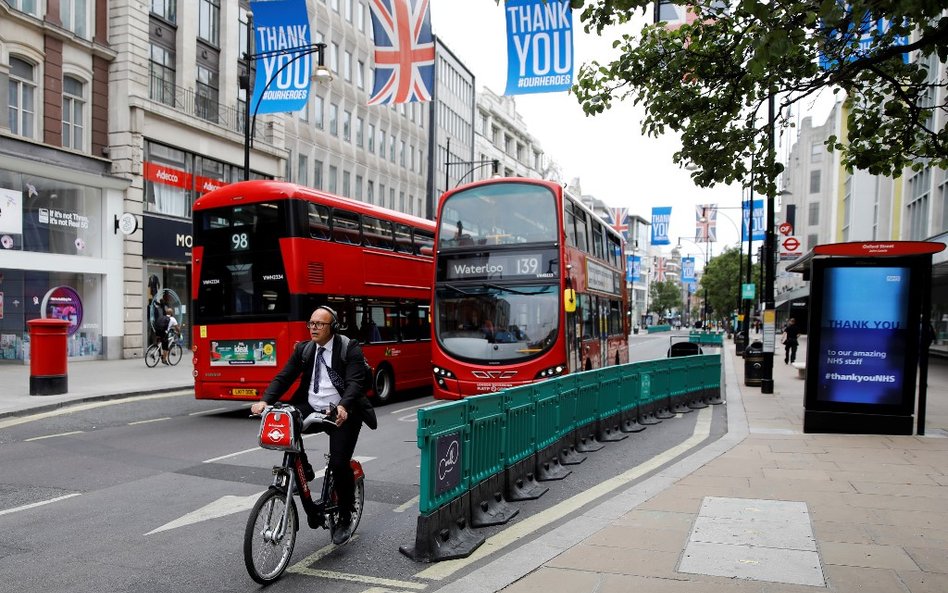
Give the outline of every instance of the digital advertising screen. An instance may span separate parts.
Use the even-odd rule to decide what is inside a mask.
[[[811,302],[815,309],[810,321],[807,367],[816,371],[807,373],[807,408],[887,414],[913,414],[919,327],[918,285],[920,273],[914,264],[904,258],[879,258],[874,260],[855,259],[814,261],[811,289]]]

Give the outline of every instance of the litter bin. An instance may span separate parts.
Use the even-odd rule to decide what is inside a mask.
[[[67,328],[71,325],[69,321],[57,319],[34,319],[27,321],[30,337],[30,372],[29,389],[30,395],[52,395],[63,394],[68,391],[67,378]]]
[[[738,357],[742,357],[746,346],[745,338],[743,332],[740,331],[734,334],[735,351]]]
[[[745,386],[761,386],[763,377],[764,358],[763,345],[761,341],[754,341],[744,350],[745,376]]]

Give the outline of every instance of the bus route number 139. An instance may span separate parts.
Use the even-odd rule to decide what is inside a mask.
[[[516,262],[517,269],[516,271],[517,275],[533,275],[538,273],[539,269],[539,259],[535,257],[525,257],[523,258],[518,258]]]

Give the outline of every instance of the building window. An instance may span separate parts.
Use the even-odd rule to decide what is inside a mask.
[[[13,0],[10,3],[14,8],[28,14],[35,16],[39,16],[37,10],[38,0]]]
[[[373,204],[374,202],[374,181],[370,180],[367,183],[367,187],[366,189],[367,193],[366,197],[368,203]]]
[[[330,46],[330,68],[332,72],[338,74],[339,70],[339,47],[337,43],[332,43]]]
[[[196,67],[198,76],[196,84],[196,115],[204,120],[214,122],[218,122],[219,93],[218,89],[219,85],[219,81],[218,72],[200,64]]]
[[[343,76],[345,80],[351,82],[352,78],[352,55],[349,51],[345,51],[343,55]]]
[[[928,235],[929,202],[931,179],[931,168],[926,168],[913,174],[908,181],[908,194],[909,198],[907,206],[907,240],[924,240]]]
[[[395,210],[395,188],[390,188],[389,191],[389,209]]]
[[[170,23],[176,23],[176,6],[177,0],[151,0],[151,13],[161,18]]]
[[[220,31],[220,0],[199,0],[198,11],[198,37],[203,40],[216,47],[219,47]]]
[[[394,134],[389,137],[389,158],[390,162],[395,163],[395,148],[396,140]]]
[[[355,182],[355,195],[354,193],[355,198],[361,201],[363,198],[363,192],[362,194],[363,186],[363,177],[360,175],[356,175]]]
[[[356,117],[355,124],[355,129],[356,145],[361,148],[364,144],[364,138],[363,129],[364,121],[362,117]]]
[[[152,43],[151,47],[150,74],[150,98],[161,103],[171,106],[175,106],[175,84],[174,53],[167,48]]]
[[[365,66],[363,60],[358,60],[356,68],[356,81],[358,89],[364,89],[364,72]]]
[[[342,180],[341,195],[346,197],[350,197],[350,183],[351,175],[349,171],[344,171]]]
[[[344,0],[344,17],[347,22],[352,22],[353,10],[353,0]]]
[[[819,224],[819,202],[813,202],[808,205],[808,225],[815,226]]]
[[[35,68],[32,64],[15,57],[10,57],[9,91],[8,95],[9,101],[8,109],[10,130],[13,134],[29,138],[34,136],[36,80]]]
[[[853,179],[851,175],[848,175],[844,184],[844,192],[842,204],[842,214],[843,218],[842,233],[842,241],[849,241],[849,237],[851,220],[852,192]]]
[[[317,189],[322,189],[323,184],[322,175],[323,165],[322,161],[316,160],[314,162],[314,174],[313,187]]]
[[[809,192],[812,194],[820,192],[821,176],[821,170],[814,170],[810,172],[810,187]]]
[[[308,171],[309,167],[308,162],[308,156],[300,153],[298,157],[297,178],[297,183],[304,186],[308,185]]]
[[[63,25],[67,30],[71,31],[81,38],[87,38],[87,32],[88,10],[86,0],[60,0],[60,17]]]
[[[811,162],[813,163],[821,161],[823,156],[824,148],[823,144],[819,142],[814,142],[811,146]]]
[[[357,5],[357,27],[360,32],[365,32],[365,7],[363,3],[359,2]]]
[[[399,147],[399,165],[405,168],[406,164],[406,148],[405,141],[401,139]]]
[[[63,102],[62,125],[63,146],[77,150],[84,150],[85,137],[84,132],[85,104],[84,85],[82,81],[70,76],[65,76],[63,80]]]
[[[329,131],[331,135],[336,136],[338,135],[338,106],[334,103],[330,103],[329,116]]]
[[[329,168],[329,179],[328,181],[329,185],[328,190],[330,193],[337,194],[337,184],[338,170],[336,166],[330,165]]]
[[[314,126],[319,129],[323,129],[324,125],[324,117],[323,113],[324,109],[324,102],[322,98],[318,96],[314,96],[313,107],[314,105]]]
[[[343,113],[343,140],[348,142],[351,138],[351,112],[346,109]]]
[[[368,152],[374,154],[375,150],[375,125],[370,123],[368,126],[368,132],[367,136],[368,142]]]
[[[807,251],[812,250],[818,243],[818,234],[807,234],[807,243],[806,247]]]

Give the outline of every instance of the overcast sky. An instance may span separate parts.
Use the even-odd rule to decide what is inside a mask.
[[[562,92],[516,95],[517,109],[528,125],[528,131],[560,166],[567,182],[579,176],[584,194],[591,194],[611,206],[629,208],[629,212],[650,220],[652,206],[673,206],[670,236],[673,245],[679,236],[694,237],[695,205],[712,204],[737,210],[721,210],[718,221],[718,242],[712,244],[712,255],[719,253],[725,245],[735,245],[739,239],[741,188],[735,185],[704,189],[695,187],[686,171],[672,163],[672,155],[680,145],[677,137],[669,135],[659,139],[645,137],[640,133],[642,110],[628,103],[616,105],[601,115],[587,118],[573,94]],[[492,0],[431,0],[432,31],[474,72],[478,92],[485,86],[500,95],[505,91],[507,72],[506,29],[503,6]],[[583,33],[578,12],[574,12],[574,80],[580,64],[596,59],[604,63],[615,53],[610,44],[623,31],[615,28],[605,33],[603,38]],[[704,257],[704,248],[682,240],[682,251]],[[645,22],[643,17],[625,27],[628,32],[637,33]]]

